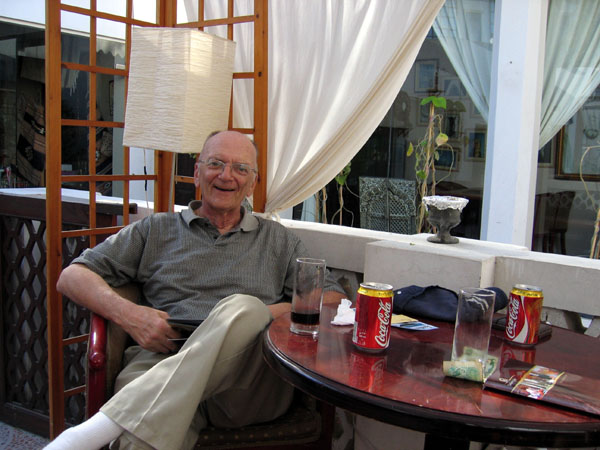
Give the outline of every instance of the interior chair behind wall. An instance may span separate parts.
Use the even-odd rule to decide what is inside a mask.
[[[533,234],[532,247],[534,250],[538,248],[538,243],[541,239],[541,248],[543,252],[554,253],[558,237],[559,250],[561,254],[566,254],[566,232],[568,231],[569,217],[575,195],[575,191],[561,191],[561,192],[537,194],[535,200],[534,229]]]

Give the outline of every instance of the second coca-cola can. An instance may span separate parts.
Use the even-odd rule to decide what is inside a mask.
[[[392,310],[393,304],[393,288],[391,285],[371,282],[360,283],[357,295],[355,318],[352,341],[357,348],[364,351],[374,353],[383,351],[388,347],[390,338]]]
[[[514,344],[529,346],[535,345],[538,340],[538,332],[540,324],[543,301],[543,294],[541,288],[528,285],[516,284],[510,292],[507,308],[505,336],[506,340]]]

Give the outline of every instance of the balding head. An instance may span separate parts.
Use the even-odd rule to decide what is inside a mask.
[[[205,141],[201,152],[196,159],[205,159],[203,155],[206,155],[207,151],[216,146],[223,145],[224,142],[233,142],[242,148],[248,145],[248,142],[254,148],[255,154],[253,167],[256,169],[258,164],[258,149],[255,142],[246,135],[236,131],[230,130],[223,131],[215,131],[211,132]]]

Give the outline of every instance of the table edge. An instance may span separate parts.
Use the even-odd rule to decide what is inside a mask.
[[[524,430],[522,422],[505,420],[481,418],[476,416],[437,411],[429,408],[406,404],[387,399],[355,389],[318,374],[298,364],[277,349],[271,340],[267,328],[263,336],[263,355],[266,362],[276,373],[295,387],[308,394],[330,404],[363,416],[396,426],[455,439],[464,440],[466,435],[471,441],[510,445],[528,445],[562,447],[584,447],[598,445],[600,441],[600,421],[595,424],[560,424],[562,430],[556,430],[558,423],[531,422],[526,425],[531,429]],[[373,400],[377,400],[378,404],[374,405]]]

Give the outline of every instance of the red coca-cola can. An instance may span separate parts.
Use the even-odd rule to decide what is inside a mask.
[[[357,348],[364,351],[374,353],[383,351],[388,347],[390,337],[393,300],[393,287],[387,284],[368,282],[360,284],[357,296],[355,318],[352,341]]]
[[[514,344],[528,346],[535,345],[538,340],[538,334],[541,318],[541,314],[543,303],[543,294],[541,288],[528,285],[518,284],[513,287],[510,293],[507,308],[505,339]]]

